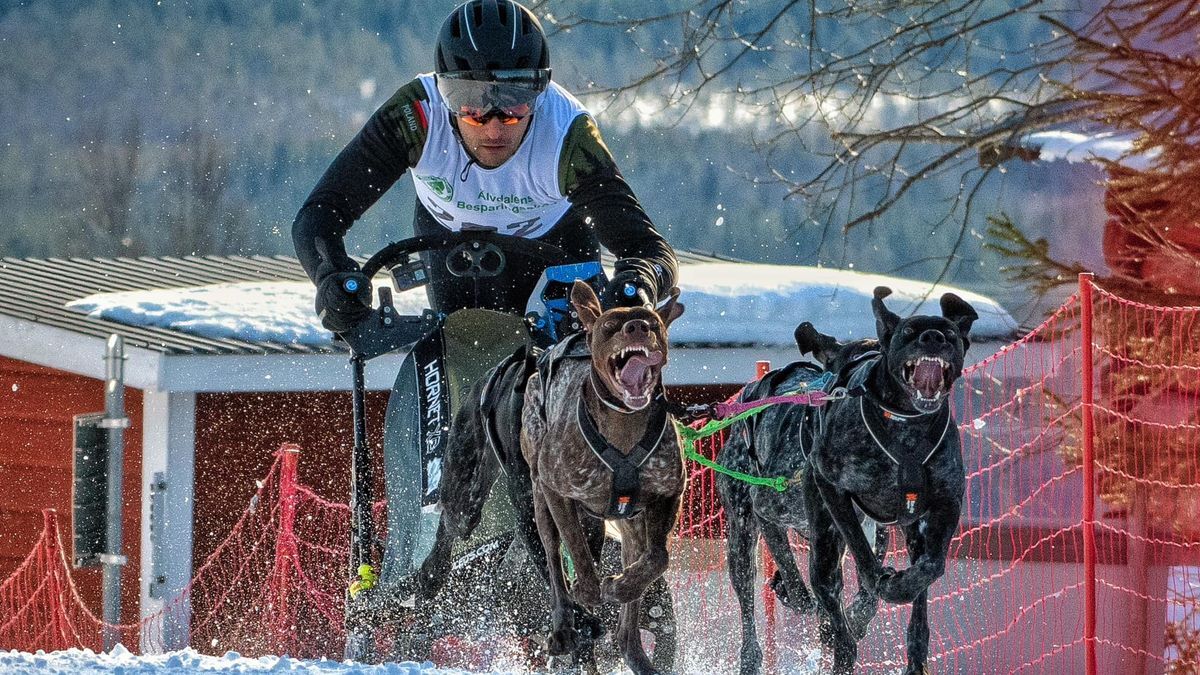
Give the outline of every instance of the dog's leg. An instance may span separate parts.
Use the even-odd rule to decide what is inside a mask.
[[[512,465],[508,477],[508,490],[510,502],[515,512],[517,537],[523,544],[531,562],[543,580],[549,583],[546,561],[547,555],[541,541],[535,521],[533,495],[533,487],[528,465],[523,458],[517,458]]]
[[[561,539],[544,496],[544,491],[535,483],[533,491],[534,516],[538,531],[545,551],[552,551],[556,553],[547,557],[547,574],[550,580],[551,600],[551,631],[547,643],[547,650],[550,655],[557,656],[576,653],[578,646],[578,638],[574,626],[574,617],[569,604],[559,551]]]
[[[761,671],[762,651],[757,639],[755,615],[757,568],[755,564],[755,553],[759,530],[759,522],[754,514],[750,486],[736,481],[722,479],[718,482],[728,525],[727,540],[727,564],[731,583],[739,605],[742,633],[742,643],[740,653],[740,675],[755,675]]]
[[[625,665],[636,675],[650,675],[658,672],[654,667],[644,649],[641,638],[639,622],[640,612],[640,596],[621,604],[618,619],[618,626],[615,637]],[[647,512],[637,522],[623,521],[617,525],[621,533],[621,555],[623,568],[628,569],[634,566],[644,557],[648,544],[646,537],[647,527],[645,519]]]
[[[448,579],[454,542],[469,536],[479,524],[484,506],[499,472],[499,465],[487,445],[483,430],[483,421],[477,409],[465,406],[455,416],[444,459],[443,471],[439,485],[441,513],[434,544],[431,551],[422,563],[417,575],[416,595],[418,600],[427,602],[435,598]]]
[[[645,543],[634,559],[625,566],[621,574],[607,577],[603,581],[601,591],[604,600],[624,604],[642,597],[651,583],[660,577],[667,569],[669,556],[666,545],[670,531],[674,528],[680,505],[681,497],[655,499],[648,502],[637,519],[641,523],[633,529],[640,530],[640,537]]]
[[[819,472],[814,470],[812,481],[818,490],[824,506],[846,546],[852,553],[858,574],[859,583],[868,591],[887,599],[878,589],[882,579],[894,576],[895,570],[882,566],[861,528],[859,517],[848,493],[843,492],[819,476]]]
[[[924,538],[924,548],[917,557],[910,559],[910,566],[903,571],[886,574],[880,579],[876,591],[883,600],[898,604],[911,603],[937,579],[943,574],[950,541],[958,525],[960,503],[958,499],[943,499],[931,505],[929,512],[911,528]]]
[[[657,669],[669,672],[674,670],[677,656],[677,626],[671,587],[665,574],[651,584],[641,602],[639,626],[644,626],[654,634],[654,649],[652,661]]]
[[[911,613],[906,632],[906,646],[908,662],[903,675],[922,675],[927,672],[925,666],[928,656],[929,629],[927,600],[929,591],[927,589],[920,592],[913,601]],[[926,542],[919,523],[904,527],[908,553],[910,560],[917,560],[924,556]]]
[[[803,614],[812,614],[815,610],[815,605],[810,593],[801,576],[788,538],[786,529],[775,523],[761,523],[763,537],[771,553],[777,569],[771,581],[771,586],[776,595],[785,606]]]
[[[571,597],[577,602],[588,607],[598,606],[601,602],[600,582],[596,569],[596,562],[592,555],[588,540],[582,528],[579,513],[574,502],[543,488],[542,494],[554,524],[571,558],[575,573],[575,581],[571,588]],[[553,556],[551,549],[547,549],[547,557]]]
[[[856,641],[861,640],[865,635],[870,622],[876,614],[879,606],[879,599],[877,595],[867,590],[864,584],[858,583],[858,590],[845,610],[846,617],[852,633]],[[890,541],[890,527],[876,524],[874,549],[877,562],[882,567],[887,554]]]
[[[851,675],[857,656],[857,642],[852,636],[841,605],[843,582],[841,564],[846,545],[827,507],[817,484],[816,472],[809,472],[803,484],[805,508],[809,519],[811,531],[809,561],[810,579],[820,618],[820,637],[826,647],[832,649],[834,658],[833,671],[836,675]]]

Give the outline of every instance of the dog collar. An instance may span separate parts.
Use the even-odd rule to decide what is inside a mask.
[[[642,411],[631,409],[622,402],[611,397],[607,390],[597,378],[594,369],[591,370],[589,375],[593,390],[600,401],[609,408],[623,414],[632,414]],[[650,405],[662,397],[662,389],[660,384],[656,389]]]
[[[603,436],[587,408],[585,395],[579,397],[576,419],[579,431],[590,449],[613,474],[612,488],[609,507],[604,517],[622,519],[632,517],[641,511],[637,501],[640,491],[640,469],[661,442],[667,427],[667,410],[660,392],[652,400],[649,420],[642,437],[628,454],[624,454]]]

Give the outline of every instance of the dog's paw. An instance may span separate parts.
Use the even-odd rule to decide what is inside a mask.
[[[783,605],[801,614],[814,614],[817,606],[807,588],[801,583],[798,589],[790,589],[783,579],[780,571],[776,570],[770,583],[772,590]]]
[[[896,572],[892,571],[881,576],[876,586],[876,594],[880,599],[893,604],[905,604],[913,602],[923,589],[918,587],[911,583],[907,571]]]
[[[877,613],[879,601],[878,597],[861,589],[855,596],[850,604],[846,607],[844,612],[848,628],[855,642],[861,641],[865,636],[871,621]]]
[[[761,675],[762,651],[756,642],[750,641],[743,641],[740,653],[739,675]]]
[[[605,577],[601,585],[601,596],[604,602],[623,604],[639,599],[644,593],[646,589],[644,585],[635,584],[627,575],[622,574]]]
[[[587,607],[596,607],[600,605],[602,601],[601,588],[595,577],[585,577],[581,575],[572,586],[570,591],[573,598],[578,604]]]
[[[549,635],[547,641],[547,651],[550,656],[561,656],[574,654],[578,649],[580,643],[578,633],[575,629],[565,627],[560,629],[552,631]]]
[[[576,611],[575,618],[575,624],[582,639],[597,641],[606,634],[607,630],[602,619],[597,615],[580,608]]]
[[[889,566],[881,566],[878,571],[873,573],[866,571],[861,567],[859,569],[859,582],[862,588],[871,594],[880,597],[879,588],[883,581],[896,575],[896,570]]]

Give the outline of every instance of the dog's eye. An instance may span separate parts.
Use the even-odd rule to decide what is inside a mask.
[[[950,339],[957,339],[958,334],[955,330],[951,329],[947,329],[945,332],[946,337]]]
[[[604,321],[603,328],[608,331],[615,330],[616,326],[616,322],[612,320]]]
[[[914,329],[911,327],[906,327],[903,331],[903,335],[906,336],[910,336],[914,334]]]

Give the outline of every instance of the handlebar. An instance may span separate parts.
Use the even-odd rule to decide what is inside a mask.
[[[371,279],[383,268],[393,266],[415,253],[439,250],[451,250],[462,245],[471,243],[490,244],[503,252],[506,248],[512,252],[536,258],[543,262],[554,264],[566,258],[566,252],[556,246],[535,240],[487,231],[469,231],[412,237],[391,243],[372,256],[362,267],[362,273]],[[483,276],[491,276],[502,271],[506,263],[502,253],[498,268]],[[468,272],[452,270],[457,276],[474,276]]]

